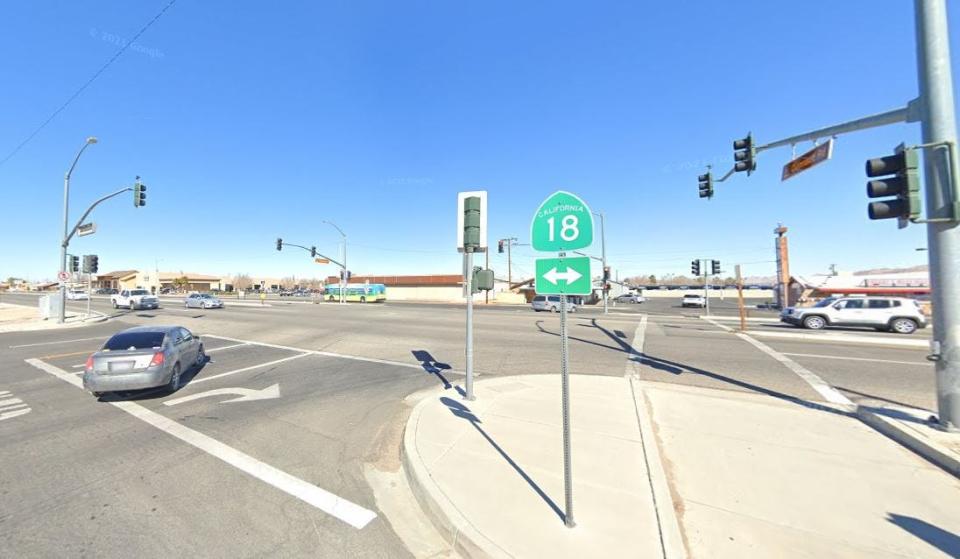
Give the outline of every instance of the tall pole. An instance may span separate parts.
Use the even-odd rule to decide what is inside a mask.
[[[603,313],[608,314],[608,283],[606,277],[607,264],[605,246],[605,229],[604,216],[603,212],[595,213],[600,217],[601,233],[601,256],[603,272],[602,274],[603,280],[602,290],[603,298]]]
[[[741,272],[741,267],[738,263],[735,267],[736,272],[736,276],[738,296],[738,303],[740,322],[740,331],[746,331],[745,309],[743,293],[743,284]]]
[[[323,220],[322,222],[330,225],[336,229],[341,234],[342,240],[342,252],[341,257],[342,267],[339,285],[340,285],[339,304],[346,304],[346,288],[348,284],[348,280],[347,276],[348,272],[347,263],[347,237],[343,230],[333,222],[328,220]]]
[[[512,288],[512,262],[511,251],[513,240],[508,238],[507,241],[508,265],[508,289]]]
[[[561,313],[560,317],[561,351],[561,372],[563,449],[564,483],[565,504],[564,511],[564,522],[567,527],[575,527],[575,522],[573,512],[572,485],[572,468],[570,434],[570,413],[569,390],[568,355],[567,310],[567,295],[560,294]]]
[[[702,260],[703,268],[703,284],[704,288],[705,308],[706,315],[709,316],[710,312],[709,301],[709,278],[707,266],[712,263],[712,260]]]
[[[485,269],[489,269],[489,258],[490,250],[488,249],[485,253]],[[489,290],[484,290],[485,298],[485,304],[489,304]]]
[[[948,431],[960,431],[960,226],[955,222],[940,222],[927,224],[928,249],[933,315],[933,331],[939,425]],[[921,113],[922,138],[924,143],[951,142],[955,149],[957,140],[946,6],[945,0],[915,0],[918,82]],[[950,174],[953,153],[951,149],[941,148],[925,153],[924,168],[927,213],[932,218],[946,218],[951,216],[956,177]]]
[[[467,248],[464,252],[464,277],[466,304],[466,335],[465,352],[466,368],[465,391],[465,399],[471,401],[475,399],[473,391],[473,289],[472,281],[473,271],[473,255],[472,248]]]

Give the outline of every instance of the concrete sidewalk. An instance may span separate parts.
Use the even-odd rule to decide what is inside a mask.
[[[407,424],[403,448],[404,467],[413,491],[428,517],[454,547],[466,557],[570,557],[709,558],[829,557],[912,558],[960,557],[960,483],[953,477],[861,422],[853,412],[798,400],[783,400],[763,395],[639,381],[625,377],[571,376],[575,528],[563,525],[563,485],[559,375],[486,378],[476,383],[477,401],[467,403],[453,389],[432,394],[416,405]]]
[[[648,475],[630,381],[621,377],[571,376],[572,410],[574,529],[564,526],[564,504],[559,374],[494,378],[475,383],[476,401],[468,402],[452,389],[425,398],[415,407],[407,424],[403,451],[404,465],[413,490],[423,508],[439,530],[460,553],[468,557],[623,557],[664,558],[660,524]],[[667,546],[682,547],[676,523],[663,532]],[[671,506],[665,508],[673,519]]]

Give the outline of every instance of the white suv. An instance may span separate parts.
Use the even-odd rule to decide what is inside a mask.
[[[780,321],[809,329],[819,330],[827,326],[869,327],[883,331],[890,331],[903,334],[912,334],[919,328],[925,328],[928,322],[917,301],[912,299],[891,297],[842,297],[824,299],[812,307],[788,307],[781,312]]]
[[[704,308],[706,307],[706,300],[704,296],[699,294],[685,294],[682,299],[681,306],[685,308],[687,307]]]
[[[111,296],[111,302],[114,309],[121,307],[126,307],[131,310],[140,309],[155,309],[159,308],[159,302],[157,297],[151,295],[149,291],[142,289],[129,290],[125,289],[119,293]]]

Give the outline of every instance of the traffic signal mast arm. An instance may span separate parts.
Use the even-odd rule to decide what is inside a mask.
[[[125,192],[132,191],[133,187],[127,187],[105,196],[99,199],[89,206],[67,236],[62,240],[62,246],[66,247],[79,228],[84,222],[88,216],[96,206],[105,201],[121,194]]]
[[[326,259],[340,267],[343,268],[343,264],[336,260],[320,253],[315,251],[315,247],[306,247],[301,245],[290,243],[285,241],[281,241],[281,246],[291,246],[295,247],[300,248],[308,252],[313,256],[318,256],[322,258]]]

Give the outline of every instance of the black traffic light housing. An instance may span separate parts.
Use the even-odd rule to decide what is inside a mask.
[[[316,247],[312,245],[310,251],[311,257],[315,258],[316,256]]]
[[[901,144],[894,155],[867,160],[866,165],[866,176],[877,179],[867,182],[867,194],[869,198],[886,198],[892,196],[896,198],[875,201],[868,204],[868,215],[871,220],[898,218],[903,224],[908,220],[916,220],[921,216],[921,209],[919,173],[919,158],[916,151]]]
[[[98,273],[99,267],[99,260],[98,255],[90,255],[90,264],[88,272],[91,273]]]
[[[733,141],[735,168],[736,173],[746,171],[749,176],[756,168],[756,163],[755,159],[756,153],[756,149],[753,142],[752,134],[748,133],[747,137]]]
[[[138,177],[133,187],[133,202],[135,207],[141,207],[146,205],[146,186],[141,183]]]
[[[701,266],[700,268],[701,263],[699,259],[691,261],[691,272],[693,276],[697,277],[701,275]]]
[[[720,261],[716,260],[712,260],[711,263],[711,273],[712,275],[716,275],[720,274]]]
[[[277,238],[276,241],[276,249],[277,251],[281,251],[282,249],[282,240],[281,238]]]
[[[498,253],[502,254],[504,251],[504,240],[499,240],[498,243]]]
[[[73,272],[80,272],[80,261],[78,256],[70,255],[70,264],[69,269]]]
[[[608,282],[610,278],[611,272],[611,270],[609,266],[604,266],[603,269],[603,280],[604,282]]]
[[[699,186],[699,198],[712,198],[714,194],[712,173],[708,171],[707,173],[698,176]]]

